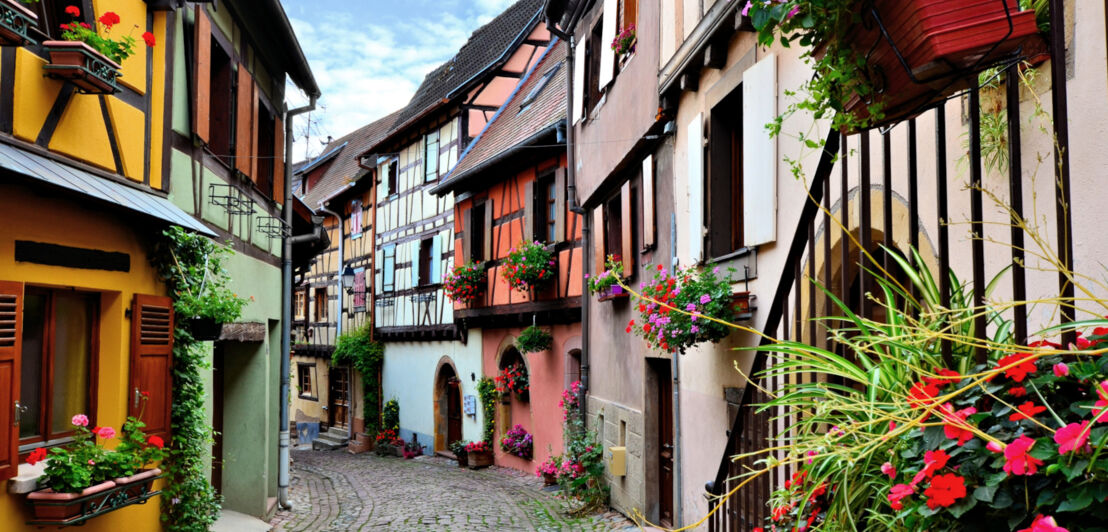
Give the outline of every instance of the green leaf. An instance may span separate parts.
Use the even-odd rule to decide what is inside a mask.
[[[1008,477],[1008,473],[1004,472],[1000,472],[992,474],[985,477],[987,487],[988,486],[997,486],[1002,482]]]
[[[1036,507],[1041,507],[1051,505],[1056,501],[1057,495],[1053,490],[1049,489],[1045,489],[1039,493],[1038,497],[1035,504]]]
[[[1007,488],[998,489],[991,506],[996,509],[1002,509],[1009,508],[1014,502],[1011,494]]]
[[[1076,493],[1068,494],[1066,499],[1058,506],[1057,512],[1077,511],[1085,509],[1092,503],[1093,499],[1092,494],[1086,489],[1079,489]]]
[[[1065,473],[1067,481],[1071,481],[1079,476],[1080,477],[1089,463],[1089,459],[1085,458],[1082,458],[1069,467],[1064,467],[1063,470]]]
[[[990,503],[994,500],[998,487],[995,485],[991,486],[985,485],[987,486],[981,486],[975,489],[973,494],[974,498],[980,501]]]
[[[927,448],[936,449],[946,440],[943,427],[932,426],[926,429],[924,435],[924,443]]]
[[[978,501],[977,497],[965,497],[956,504],[952,505],[948,509],[955,518],[958,518],[974,507],[975,507]]]

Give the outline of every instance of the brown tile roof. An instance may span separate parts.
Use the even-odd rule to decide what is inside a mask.
[[[451,185],[476,173],[502,153],[524,143],[566,118],[566,69],[564,63],[566,47],[564,41],[555,41],[542,59],[525,77],[512,95],[478,137],[472,141],[453,170],[445,179],[440,188],[447,190]]]
[[[357,157],[369,150],[383,139],[400,114],[398,110],[329,143],[318,157],[310,161],[297,163],[297,172],[303,172],[334,158],[334,161],[316,185],[300,197],[307,206],[314,210],[318,208],[320,202],[329,198],[350,182],[357,179],[365,170],[358,166]]]
[[[503,58],[507,52],[514,48],[513,43],[522,38],[540,21],[544,0],[519,0],[494,19],[475,31],[454,57],[428,74],[406,107],[402,110],[390,132],[398,131],[439,104],[453,92],[467,83]]]

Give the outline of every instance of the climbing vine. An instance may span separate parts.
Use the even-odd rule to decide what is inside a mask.
[[[495,416],[496,404],[500,397],[496,384],[493,380],[486,377],[484,377],[478,382],[477,389],[484,413],[484,426],[483,441],[488,442],[493,441],[495,422]]]
[[[172,438],[168,456],[163,465],[168,479],[162,493],[162,519],[168,531],[177,532],[207,531],[218,518],[222,500],[205,477],[209,467],[205,463],[214,440],[214,431],[206,417],[203,372],[212,369],[206,352],[190,333],[186,324],[190,318],[218,315],[221,321],[234,321],[248,302],[227,290],[230,278],[222,263],[231,251],[203,236],[187,232],[177,226],[165,231],[157,244],[151,261],[172,295],[177,319],[174,334],[173,359],[173,400],[171,410]]]
[[[380,428],[381,413],[380,406],[381,395],[378,385],[384,358],[384,349],[383,345],[370,339],[370,331],[367,325],[353,331],[340,335],[335,349],[332,355],[332,365],[349,364],[362,375],[364,398],[364,430],[366,434],[376,435]]]

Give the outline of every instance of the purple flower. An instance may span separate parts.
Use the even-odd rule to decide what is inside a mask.
[[[687,303],[686,309],[687,311],[692,312],[696,310],[696,305],[693,303],[689,303],[688,305]]]
[[[692,334],[696,334],[700,332],[700,330],[698,326],[694,325],[690,328],[690,331]]]
[[[691,321],[695,322],[696,321],[697,321],[700,316],[700,314],[694,312],[691,316]]]
[[[719,274],[720,272],[720,268],[721,267],[717,266],[713,268],[713,274]]]
[[[712,299],[710,295],[706,294],[705,294],[701,296],[699,300],[701,304],[708,304]]]
[[[748,16],[749,11],[752,7],[753,5],[752,1],[748,1],[742,11],[742,16]]]

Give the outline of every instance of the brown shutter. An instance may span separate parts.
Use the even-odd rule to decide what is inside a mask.
[[[461,250],[460,256],[461,264],[465,264],[469,262],[471,258],[472,237],[473,227],[474,202],[471,201],[470,208],[463,211],[462,218],[462,227]],[[459,255],[456,252],[456,257]]]
[[[566,219],[568,215],[566,208],[566,192],[565,187],[566,173],[564,168],[558,167],[555,172],[555,240],[560,241],[570,240],[566,234]]]
[[[0,281],[0,480],[11,478],[18,473],[18,418],[16,414],[16,402],[19,398],[22,325],[23,284],[19,282]]]
[[[632,191],[630,182],[625,182],[622,187],[621,192],[621,235],[622,247],[621,251],[624,275],[629,278],[633,272],[633,250],[634,248],[632,238],[633,233],[632,198]]]
[[[245,175],[252,177],[253,147],[253,126],[254,110],[253,81],[251,75],[241,63],[238,68],[236,122],[236,129],[235,168]]]
[[[174,316],[172,301],[169,297],[135,294],[133,302],[131,320],[131,356],[129,402],[129,415],[139,417],[146,425],[146,432],[167,438],[170,431],[170,408],[172,401],[172,351],[174,332]],[[141,397],[144,393],[148,395],[144,407]]]
[[[284,200],[285,172],[284,168],[285,162],[283,122],[279,116],[275,120],[275,144],[273,152],[274,156],[273,175],[274,190],[273,197],[276,202],[283,204]]]
[[[525,184],[525,188],[523,197],[524,207],[523,232],[523,240],[526,242],[531,242],[535,240],[534,226],[535,222],[535,181],[530,181]]]
[[[261,103],[258,99],[259,90],[255,83],[251,83],[252,120],[251,135],[251,148],[249,153],[250,167],[249,175],[255,184],[259,183],[258,157],[260,149],[258,149],[259,141],[259,135]],[[272,182],[272,175],[267,178]]]
[[[594,253],[594,274],[598,274],[606,269],[605,244],[606,227],[604,221],[604,213],[605,209],[601,206],[597,206],[593,211],[593,222],[592,233]]]
[[[492,237],[493,233],[494,207],[493,199],[489,198],[485,203],[484,243],[483,256],[485,261],[490,261],[494,259],[493,254],[493,241]]]
[[[209,143],[210,135],[210,128],[209,119],[210,115],[211,57],[211,23],[202,6],[198,4],[195,8],[194,38],[195,52],[193,68],[195,99],[193,107],[193,127],[195,135],[205,143]]]

